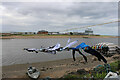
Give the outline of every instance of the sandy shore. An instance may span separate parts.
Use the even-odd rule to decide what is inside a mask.
[[[61,35],[63,36],[59,35],[35,35],[33,36],[1,36],[0,39],[29,39],[33,38],[31,39],[44,38],[70,38],[68,37],[75,38],[119,38],[116,36],[89,36],[85,35],[87,36],[83,35]]]
[[[88,63],[85,63],[82,57],[78,57],[75,62],[74,60],[73,62],[73,59],[72,58],[68,59],[58,60],[54,61],[42,62],[36,63],[24,64],[20,64],[5,66],[2,67],[2,74],[3,78],[27,78],[29,77],[25,74],[27,70],[27,69],[30,65],[33,66],[35,66],[41,73],[41,74],[40,78],[44,78],[50,76],[48,77],[55,78],[59,78],[66,74],[70,73],[71,72],[77,71],[79,69],[84,69],[89,70],[98,65],[99,64],[104,64],[101,60],[101,62],[97,60],[98,61],[93,61],[93,58],[96,58],[93,56],[88,56]],[[120,55],[116,55],[114,56],[110,58],[106,58],[108,62],[109,63],[113,62],[119,59],[114,59],[113,57],[118,56]],[[120,57],[119,58],[120,60]]]

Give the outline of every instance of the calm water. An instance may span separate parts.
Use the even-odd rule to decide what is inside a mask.
[[[49,38],[45,39],[3,39],[2,42],[2,65],[6,65],[19,64],[26,63],[41,62],[46,61],[57,60],[61,59],[72,58],[71,51],[67,52],[69,51],[58,52],[56,55],[45,53],[43,53],[41,52],[37,54],[35,53],[29,53],[23,50],[23,48],[40,48],[42,46],[46,47],[54,45],[58,43],[62,44],[61,45],[61,46],[65,46],[67,42],[68,38]],[[117,44],[118,44],[118,39],[116,38],[72,38],[71,41],[78,40],[79,40],[78,44],[82,42],[84,42],[88,44],[89,45],[93,45],[100,42],[111,42]],[[80,55],[78,54],[75,56],[79,57]],[[85,54],[87,55],[86,52]]]

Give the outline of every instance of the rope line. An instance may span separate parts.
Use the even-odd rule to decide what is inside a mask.
[[[120,22],[120,20],[116,21],[115,21],[104,23],[93,25],[85,26],[77,28],[65,29],[67,30],[59,31],[62,32],[73,30],[84,28],[92,27],[102,25],[113,23],[118,22]]]

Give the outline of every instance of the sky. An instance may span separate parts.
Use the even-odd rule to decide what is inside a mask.
[[[58,31],[62,32],[67,29],[76,28],[80,28],[76,30],[72,30],[70,31],[79,32],[84,32],[86,28],[82,28],[80,27],[91,25],[99,24],[118,20],[118,2],[3,2],[0,6],[0,8],[2,12],[2,14],[0,14],[0,18],[2,15],[2,21],[0,24],[2,24],[2,32],[25,32],[23,31],[30,32],[36,32],[40,30],[55,31],[55,32]],[[91,27],[95,34],[108,35],[118,35],[118,22],[114,23],[103,25]]]

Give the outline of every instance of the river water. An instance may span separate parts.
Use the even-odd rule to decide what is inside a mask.
[[[2,39],[2,65],[6,65],[19,64],[27,63],[40,62],[48,61],[57,60],[63,59],[72,58],[71,51],[68,52],[68,51],[59,52],[58,51],[56,55],[45,53],[41,52],[37,54],[35,53],[30,53],[26,51],[23,50],[23,48],[40,48],[42,46],[46,47],[54,45],[58,43],[62,44],[61,45],[61,46],[65,46],[67,42],[68,38],[44,38],[40,39]],[[113,43],[118,44],[118,38],[72,38],[71,41],[78,40],[80,41],[75,45],[73,46],[76,46],[82,42],[84,42],[89,45],[93,45],[97,43],[104,42],[109,42]],[[78,57],[81,55],[77,54],[75,55]],[[86,52],[85,55],[88,55]]]

